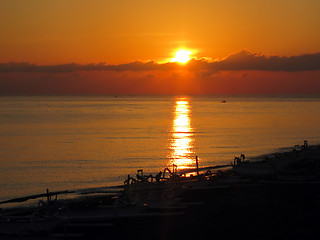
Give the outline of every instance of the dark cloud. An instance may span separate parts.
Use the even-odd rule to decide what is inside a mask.
[[[210,63],[209,69],[218,71],[223,70],[249,70],[272,71],[286,71],[288,72],[301,71],[320,70],[320,53],[309,54],[287,57],[273,56],[267,57],[263,55],[255,54],[250,53],[246,51],[239,52],[241,53],[234,54],[221,61]]]
[[[60,73],[73,72],[79,70],[82,68],[90,69],[97,68],[101,65],[99,64],[91,64],[82,66],[78,64],[73,63],[69,64],[53,65],[42,66],[34,64],[28,63],[19,63],[11,62],[9,63],[0,63],[0,72],[31,72],[31,73],[35,72],[50,73]]]
[[[159,64],[153,61],[145,63],[138,61],[125,64],[113,65],[106,65],[105,63],[91,64],[82,65],[74,63],[67,64],[53,65],[39,65],[28,63],[17,63],[13,62],[5,63],[0,63],[0,72],[31,72],[54,73],[65,73],[77,71],[114,71],[118,72],[127,71],[141,71],[164,70],[169,70],[177,67],[179,64],[171,63]]]
[[[126,63],[128,64],[110,65],[105,65],[105,68],[102,70],[115,71],[145,71],[164,70],[169,70],[176,69],[181,67],[179,64],[175,63],[165,63],[161,64],[154,61],[152,61],[144,63],[139,61],[134,61],[136,62]]]
[[[31,72],[54,73],[65,73],[79,71],[113,71],[117,72],[130,71],[151,71],[158,70],[162,71],[169,70],[174,70],[180,68],[185,68],[191,71],[202,71],[211,73],[215,72],[224,71],[253,70],[266,71],[284,71],[288,72],[301,71],[307,71],[320,70],[320,53],[306,54],[288,57],[274,56],[267,57],[263,55],[255,54],[245,51],[243,51],[232,55],[222,60],[211,62],[204,59],[197,60],[193,59],[185,65],[181,65],[176,63],[164,63],[162,64],[151,61],[146,63],[138,61],[124,64],[112,65],[107,65],[104,63],[80,65],[75,63],[55,65],[46,65],[46,66],[27,63],[16,63],[12,62],[8,63],[0,63],[0,72]]]

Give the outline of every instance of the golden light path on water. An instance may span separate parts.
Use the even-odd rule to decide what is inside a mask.
[[[170,145],[171,153],[170,160],[170,165],[176,165],[178,169],[188,168],[194,166],[194,152],[193,141],[194,143],[193,134],[193,130],[191,126],[190,114],[191,112],[189,101],[187,98],[180,98],[176,100],[175,105],[174,116],[172,130],[172,136]]]

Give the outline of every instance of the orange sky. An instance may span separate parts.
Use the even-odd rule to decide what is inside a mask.
[[[311,69],[299,68],[299,57],[308,54],[316,54],[320,52],[320,0],[242,1],[191,0],[177,1],[168,0],[154,1],[142,0],[138,1],[74,0],[57,0],[53,1],[31,0],[1,0],[0,5],[0,53],[0,63],[29,63],[38,66],[53,66],[74,63],[82,66],[102,63],[106,65],[119,66],[124,69],[118,71],[108,69],[92,71],[74,69],[68,73],[62,73],[34,70],[26,72],[12,68],[0,67],[0,94],[23,93],[27,88],[32,93],[43,93],[50,84],[57,86],[56,93],[60,92],[66,94],[74,92],[84,93],[148,93],[226,93],[247,93],[273,92],[299,92],[299,85],[307,82],[308,89],[300,90],[306,93],[320,92],[319,70],[317,65]],[[145,69],[139,70],[125,69],[122,64],[138,61],[144,63],[151,61],[163,63],[174,57],[174,52],[182,48],[192,51],[195,59],[205,58],[210,61],[221,61],[244,51],[253,56],[257,53],[268,58],[273,56],[284,60],[283,68],[265,67],[255,63],[260,59],[255,57],[251,63],[256,67],[231,65],[223,62],[224,68],[214,66],[214,71],[200,68],[197,63],[197,71],[182,68],[165,70]],[[276,83],[288,84],[292,78],[293,89],[280,91]],[[239,87],[239,76],[245,76],[246,80]],[[281,57],[297,56],[298,60],[292,61]],[[209,72],[211,74],[199,75],[199,71]],[[276,64],[270,60],[265,65]],[[315,64],[303,60],[303,64]],[[68,84],[63,79],[71,80]],[[172,88],[167,90],[166,85]]]

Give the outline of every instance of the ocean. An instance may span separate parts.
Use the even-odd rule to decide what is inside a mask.
[[[138,169],[143,169],[145,174],[155,174],[167,167],[175,165],[180,169],[195,166],[195,157],[198,156],[200,167],[231,163],[235,156],[245,154],[247,159],[259,155],[277,151],[282,151],[297,144],[302,145],[305,139],[310,145],[320,144],[320,96],[315,96],[0,96],[0,201],[32,194],[44,193],[48,187],[51,191],[70,190],[95,187],[112,186],[122,184],[129,174],[134,177]]]

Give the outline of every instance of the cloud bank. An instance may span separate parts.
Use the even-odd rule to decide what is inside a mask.
[[[273,56],[267,57],[263,55],[256,54],[252,54],[243,50],[242,52],[232,55],[221,61],[217,62],[211,63],[209,68],[214,69],[218,71],[223,70],[248,70],[271,71],[286,71],[290,72],[301,71],[305,71],[320,70],[320,53],[309,54],[305,54],[296,56],[287,57]]]
[[[320,94],[320,53],[306,54],[288,57],[274,56],[268,56],[243,51],[216,61],[210,61],[206,59],[193,59],[185,64],[172,63],[142,62],[137,61],[125,64],[111,65],[103,63],[82,65],[75,63],[45,66],[28,63],[0,63],[0,94],[8,95],[57,94],[133,94]]]
[[[183,68],[192,71],[205,71],[212,73],[222,71],[240,71],[244,70],[269,71],[283,71],[287,72],[308,71],[313,71],[320,70],[320,53],[306,54],[288,57],[284,56],[267,56],[243,51],[232,55],[231,55],[224,59],[210,62],[204,59],[192,59],[187,64],[183,65],[175,63],[159,63],[152,61],[144,63],[144,62],[137,61],[124,64],[110,65],[103,63],[82,65],[75,63],[55,65],[38,65],[30,63],[17,63],[13,62],[7,63],[0,63],[0,73],[7,73],[11,72],[22,73],[67,73],[79,71],[112,71],[116,72],[133,71],[162,71],[175,70]]]

